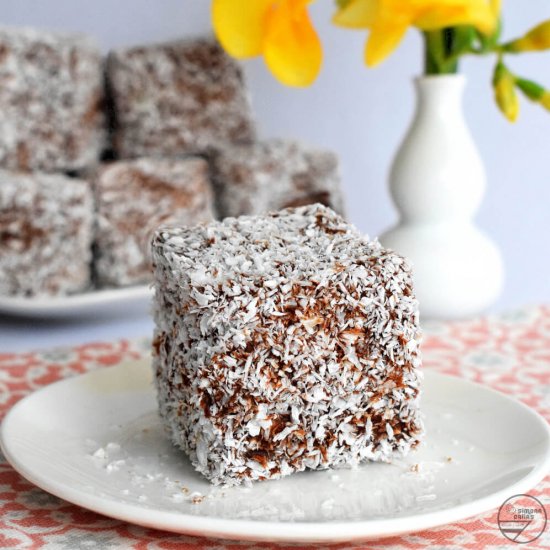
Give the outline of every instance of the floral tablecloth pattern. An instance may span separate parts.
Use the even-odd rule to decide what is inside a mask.
[[[466,378],[489,386],[513,396],[538,411],[550,422],[550,305],[524,309],[496,317],[486,317],[468,321],[426,324],[423,347],[425,368]],[[236,549],[285,548],[274,544],[222,541],[212,539],[182,536],[140,527],[104,517],[68,503],[46,493],[32,485],[15,472],[0,454],[0,548],[103,549],[125,548],[148,549]],[[24,354],[0,354],[0,419],[20,399],[33,391],[57,380],[99,368],[109,367],[128,359],[145,357],[149,352],[148,340],[143,339],[133,342],[98,343],[72,348]],[[339,549],[356,548],[379,548],[414,549],[429,546],[434,549],[526,548],[520,545],[507,541],[498,530],[495,510],[465,521],[410,535],[361,544],[332,546]],[[550,475],[529,493],[542,502],[550,516]],[[528,548],[550,548],[550,524],[541,537],[531,544]]]

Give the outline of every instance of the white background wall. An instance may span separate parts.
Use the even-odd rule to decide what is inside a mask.
[[[386,189],[386,178],[390,161],[411,117],[414,99],[411,78],[421,72],[421,45],[418,34],[411,30],[398,52],[378,69],[368,70],[362,65],[362,52],[365,34],[333,28],[328,22],[332,8],[332,0],[318,0],[312,11],[325,46],[325,62],[322,76],[312,88],[301,90],[283,88],[268,74],[260,60],[248,61],[246,69],[262,136],[295,136],[312,143],[332,148],[340,153],[351,219],[364,231],[374,236],[394,222],[395,216]],[[470,77],[465,102],[466,116],[486,163],[489,182],[487,195],[478,217],[479,224],[498,242],[503,252],[507,269],[506,291],[495,309],[502,309],[535,302],[550,302],[550,114],[524,101],[520,120],[514,125],[507,123],[495,109],[490,86],[491,60],[475,58],[464,61],[463,70]],[[98,0],[90,1],[60,0],[3,0],[0,4],[0,23],[85,31],[95,35],[104,49],[210,32],[209,0]],[[550,18],[550,2],[546,0],[504,0],[505,37],[513,37],[543,19]],[[525,76],[540,80],[550,88],[550,52],[546,54],[529,54],[513,60],[512,66]]]

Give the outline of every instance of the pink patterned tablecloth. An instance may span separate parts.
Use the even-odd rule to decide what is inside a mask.
[[[484,384],[511,395],[537,410],[550,421],[550,306],[526,309],[506,315],[453,323],[428,324],[423,348],[425,368],[463,377]],[[282,548],[276,545],[231,542],[176,535],[144,528],[104,517],[73,505],[47,494],[20,477],[0,455],[0,548],[65,548],[69,549],[154,548],[219,549]],[[21,398],[35,390],[59,379],[99,368],[109,367],[129,358],[142,357],[148,353],[147,342],[143,340],[138,342],[102,343],[36,353],[0,355],[0,418]],[[499,531],[495,511],[465,521],[418,533],[359,545],[339,545],[332,548],[385,548],[408,549],[426,547],[443,549],[518,548],[517,544],[507,541]],[[550,516],[550,476],[529,493],[541,500]],[[530,548],[550,548],[550,525],[545,532]]]

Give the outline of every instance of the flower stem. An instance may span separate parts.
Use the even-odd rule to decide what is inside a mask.
[[[451,28],[447,28],[439,30],[424,32],[425,50],[425,75],[453,74],[458,72],[458,62],[457,58],[454,54],[455,38],[455,31]]]

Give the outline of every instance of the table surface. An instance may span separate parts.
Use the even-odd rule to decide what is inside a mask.
[[[550,420],[550,306],[541,306],[519,310],[509,314],[451,323],[432,323],[426,326],[426,336],[423,344],[424,368],[463,377],[492,387],[524,402]],[[282,548],[276,545],[225,542],[206,538],[189,537],[148,529],[107,518],[65,502],[38,489],[18,475],[0,454],[0,548],[35,548],[143,548]],[[99,368],[111,366],[129,358],[139,358],[148,355],[148,347],[142,339],[82,345],[29,353],[0,353],[0,418],[20,399],[31,392],[59,379]],[[333,548],[385,548],[410,549],[430,546],[435,548],[476,549],[488,546],[517,549],[519,545],[507,541],[498,529],[495,510],[461,522],[406,536],[396,537],[362,545],[340,545]],[[550,515],[550,477],[529,492],[541,500]],[[550,526],[541,537],[529,548],[550,548]],[[133,330],[147,329],[141,333],[150,333],[150,320],[136,318]],[[98,327],[99,333],[109,337],[109,324]],[[48,341],[35,341],[36,347],[43,347]]]

